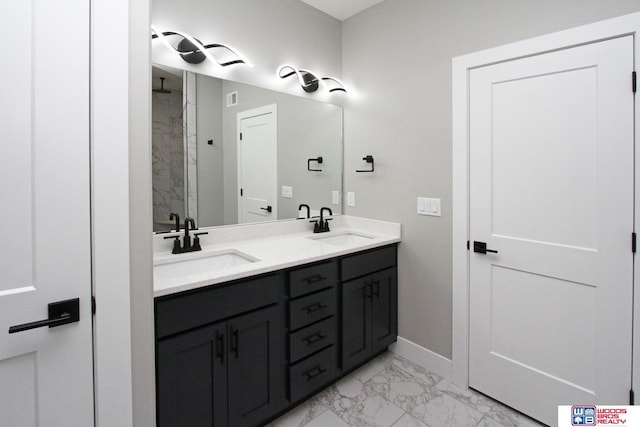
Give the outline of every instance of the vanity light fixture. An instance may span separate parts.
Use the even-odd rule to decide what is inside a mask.
[[[216,43],[204,45],[197,39],[185,33],[176,31],[161,31],[152,25],[152,40],[158,39],[169,49],[178,53],[183,60],[192,64],[198,64],[207,59],[224,67],[235,64],[243,64],[252,67],[252,63],[238,51],[227,45]],[[223,52],[215,57],[209,49]]]
[[[317,91],[320,85],[321,81],[330,93],[337,91],[346,92],[344,86],[338,79],[331,77],[317,77],[312,71],[303,69],[297,69],[291,65],[285,64],[278,69],[278,76],[283,79],[287,78],[295,74],[297,77],[299,83],[304,91],[309,93]]]

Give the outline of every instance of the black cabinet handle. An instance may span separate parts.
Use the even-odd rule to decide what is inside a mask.
[[[326,335],[320,332],[319,332],[305,338],[303,338],[303,342],[304,341],[309,345],[313,344],[326,338]]]
[[[50,328],[79,321],[79,298],[76,298],[48,304],[48,319],[16,325],[10,327],[8,331],[10,334],[47,326]]]
[[[239,331],[236,329],[233,333],[233,338],[232,351],[237,359],[239,356]]]
[[[474,252],[483,254],[490,253],[496,253],[497,255],[498,251],[497,250],[487,249],[487,244],[486,242],[474,241]]]
[[[309,285],[326,280],[327,278],[319,274],[316,274],[316,275],[303,279],[303,281],[306,281],[308,285]]]
[[[376,280],[372,282],[372,297],[374,296],[379,299],[380,297],[380,281],[378,280]],[[375,290],[373,290],[373,285],[375,285]]]
[[[225,344],[225,338],[224,334],[218,334],[216,340],[216,348],[217,356],[220,360],[220,364],[224,364]]]
[[[371,283],[366,283],[365,286],[366,287],[365,292],[366,292],[365,297],[371,299],[372,301],[373,297],[373,284]]]
[[[313,368],[312,368],[304,373],[302,374],[307,377],[307,381],[309,381],[318,376],[326,372],[326,369],[321,367],[322,366],[317,366]]]
[[[310,314],[316,311],[326,308],[327,306],[321,303],[315,303],[304,308],[307,312],[307,314]]]

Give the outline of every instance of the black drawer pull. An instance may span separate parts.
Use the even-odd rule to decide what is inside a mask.
[[[218,334],[216,340],[216,352],[221,364],[224,364],[224,358],[225,348],[224,350],[225,345],[224,334]]]
[[[327,306],[321,303],[315,303],[304,308],[307,312],[307,314],[310,314],[319,310],[321,310],[327,307]]]
[[[304,341],[309,345],[313,344],[326,338],[328,336],[327,335],[320,332],[318,332],[308,337],[301,339]]]
[[[372,282],[372,296],[374,296],[379,299],[380,295],[380,281],[378,280],[376,280]],[[375,285],[375,290],[373,290],[373,285]]]
[[[325,277],[319,274],[316,274],[316,275],[303,279],[303,281],[306,281],[308,285],[309,285],[320,282],[328,279]]]
[[[240,357],[239,356],[239,331],[236,329],[233,333],[233,342],[231,350],[235,353],[236,358]]]
[[[322,366],[317,366],[303,373],[307,378],[307,381],[309,381],[316,377],[317,377],[327,371],[326,369],[321,367]]]

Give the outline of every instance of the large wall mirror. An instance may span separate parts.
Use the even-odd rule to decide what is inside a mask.
[[[173,230],[176,225],[168,218],[171,212],[194,218],[199,228],[242,223],[298,218],[300,204],[310,205],[312,215],[324,206],[330,207],[335,215],[342,212],[343,112],[339,106],[164,66],[154,65],[152,98],[153,110],[153,194],[154,232]]]

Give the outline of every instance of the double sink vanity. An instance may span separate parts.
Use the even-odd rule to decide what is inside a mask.
[[[331,232],[314,234],[308,221],[284,221],[209,229],[209,234],[202,235],[202,251],[171,255],[172,242],[161,234],[154,236],[154,282],[156,351],[157,425],[162,426],[244,426],[263,425],[381,353],[397,339],[397,248],[401,235],[399,224],[341,215],[334,217]]]

